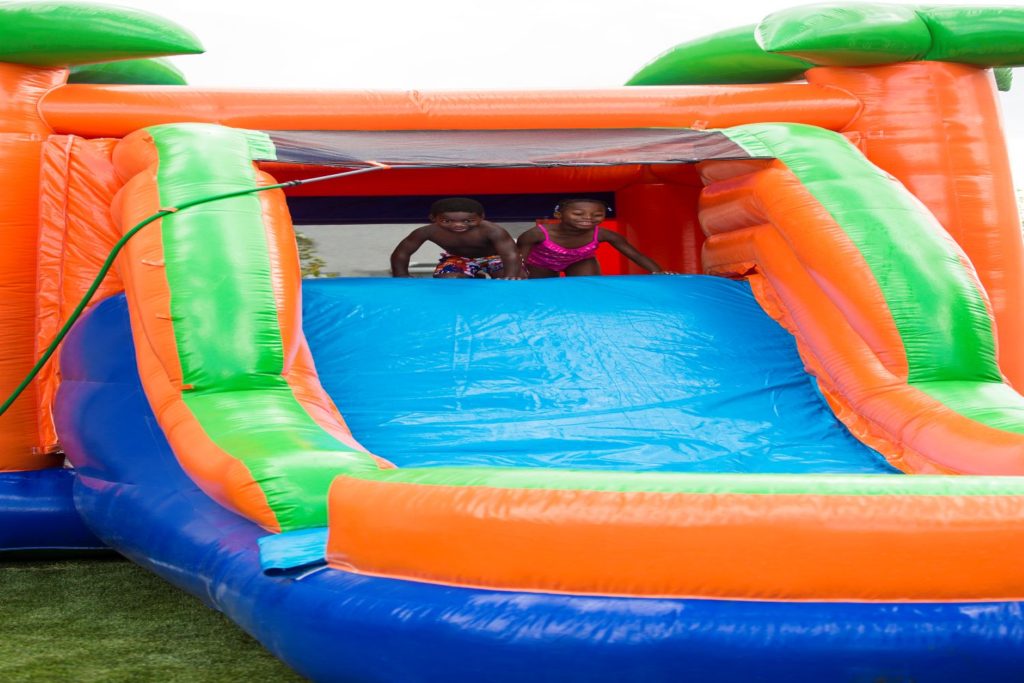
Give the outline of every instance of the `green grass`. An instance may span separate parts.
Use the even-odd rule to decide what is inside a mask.
[[[7,683],[69,681],[80,683],[110,683],[152,681],[164,683],[242,681],[246,683],[304,681],[227,618],[154,575],[118,557],[53,561],[0,561],[0,681]]]

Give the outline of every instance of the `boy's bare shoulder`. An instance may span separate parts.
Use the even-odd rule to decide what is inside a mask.
[[[487,221],[482,221],[480,225],[481,234],[490,242],[493,243],[508,241],[514,241],[512,237],[508,231],[500,225]]]
[[[507,230],[501,226],[495,223],[486,220],[482,220],[479,226],[490,234],[497,234],[501,233],[508,234]]]
[[[404,239],[404,241],[415,242],[419,242],[432,241],[437,233],[437,227],[433,224],[426,224],[412,230]]]

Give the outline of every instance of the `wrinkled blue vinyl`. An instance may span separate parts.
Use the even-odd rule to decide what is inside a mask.
[[[265,536],[259,539],[260,560],[263,571],[269,574],[286,572],[326,564],[326,547],[328,532],[326,526],[312,529],[304,529]]]
[[[75,327],[63,345],[63,380],[56,407],[57,423],[78,473],[74,502],[91,527],[115,549],[221,610],[304,676],[316,681],[423,683],[535,683],[577,681],[592,683],[708,681],[744,683],[773,681],[799,683],[886,681],[1009,681],[1024,668],[1024,613],[1019,602],[923,603],[835,603],[613,598],[475,590],[364,576],[329,569],[297,575],[268,576],[261,571],[258,544],[268,533],[205,497],[180,469],[156,422],[139,382],[124,297],[99,302]],[[102,619],[97,621],[97,638],[102,640]]]
[[[322,383],[363,445],[400,466],[477,465],[710,472],[895,473],[880,455],[856,441],[832,414],[804,370],[791,337],[762,311],[745,283],[703,276],[622,276],[512,282],[451,280],[341,279],[304,282],[304,327]]]
[[[19,472],[0,472],[0,534],[0,555],[5,552],[62,551],[97,550],[106,547],[86,527],[73,505],[72,494],[74,475],[71,469],[55,468],[42,470]]]

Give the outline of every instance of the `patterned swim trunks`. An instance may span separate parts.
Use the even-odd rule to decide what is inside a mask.
[[[440,277],[444,274],[459,273],[471,278],[476,278],[481,272],[494,277],[503,273],[503,263],[500,257],[496,255],[474,258],[463,257],[442,252],[439,263],[435,269],[433,277]]]

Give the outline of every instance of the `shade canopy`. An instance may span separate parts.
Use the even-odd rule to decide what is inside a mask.
[[[693,163],[704,160],[753,158],[745,150],[720,132],[677,128],[646,128],[642,129],[494,130],[305,131],[266,131],[276,147],[277,162],[352,167],[380,164],[437,167],[503,167],[606,166],[612,165]]]

